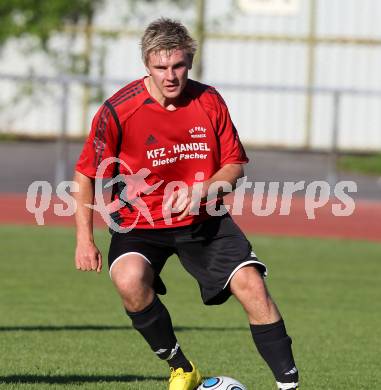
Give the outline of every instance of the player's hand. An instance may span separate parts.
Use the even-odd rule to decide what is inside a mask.
[[[175,218],[179,221],[183,220],[187,216],[193,211],[199,211],[195,209],[200,208],[200,201],[204,196],[204,191],[202,187],[183,187],[175,191],[171,194],[167,200],[164,205],[164,214],[167,215],[173,213],[181,213]]]
[[[101,253],[93,242],[78,242],[75,253],[75,265],[77,270],[86,271],[92,271],[101,272],[102,268],[102,257]]]
[[[191,200],[191,187],[182,187],[177,190],[172,192],[168,198],[165,202],[164,207],[164,216],[168,216],[172,214],[176,214],[180,213],[182,214],[176,218],[178,218],[184,214],[184,218],[189,212],[189,208]]]

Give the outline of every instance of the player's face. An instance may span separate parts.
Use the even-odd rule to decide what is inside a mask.
[[[192,58],[183,50],[174,50],[168,54],[165,50],[155,53],[151,53],[148,57],[148,62],[146,66],[147,72],[151,75],[151,79],[153,83],[153,93],[158,100],[170,100],[177,99],[182,92],[187,82],[188,76],[188,70],[191,69],[192,63]]]

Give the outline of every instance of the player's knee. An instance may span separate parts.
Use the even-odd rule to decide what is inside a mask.
[[[233,277],[231,281],[231,290],[233,294],[239,298],[242,296],[245,296],[257,299],[267,299],[267,291],[264,282],[263,278],[255,267],[249,266],[240,268]]]
[[[131,270],[124,274],[118,274],[113,277],[113,282],[119,291],[124,295],[134,295],[140,293],[138,292],[145,289],[152,284],[150,282],[151,279],[141,272],[137,270]]]
[[[113,281],[116,287],[121,294],[123,296],[134,295],[144,288],[144,283],[143,278],[139,275],[130,274],[122,276],[121,276],[114,279]]]
[[[111,273],[112,280],[120,295],[125,305],[132,306],[138,305],[139,307],[141,301],[144,303],[152,288],[153,278],[153,273],[149,270],[143,267],[138,267],[130,266],[122,269],[113,270],[112,275]]]
[[[152,299],[154,294],[152,287],[142,278],[136,277],[134,275],[130,275],[118,281],[116,287],[122,300],[124,307],[131,312],[136,312],[141,310],[145,308]]]

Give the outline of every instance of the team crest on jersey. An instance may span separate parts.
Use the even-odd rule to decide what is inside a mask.
[[[189,132],[191,136],[191,138],[206,138],[206,133],[207,129],[205,127],[201,126],[195,126],[189,130]]]

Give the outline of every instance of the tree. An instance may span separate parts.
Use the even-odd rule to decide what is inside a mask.
[[[104,0],[78,0],[74,1],[60,0],[0,0],[0,17],[2,22],[0,24],[0,45],[4,44],[9,38],[20,38],[30,36],[37,38],[45,47],[49,39],[53,34],[61,30],[64,24],[74,25],[91,19],[97,9],[103,4]]]

